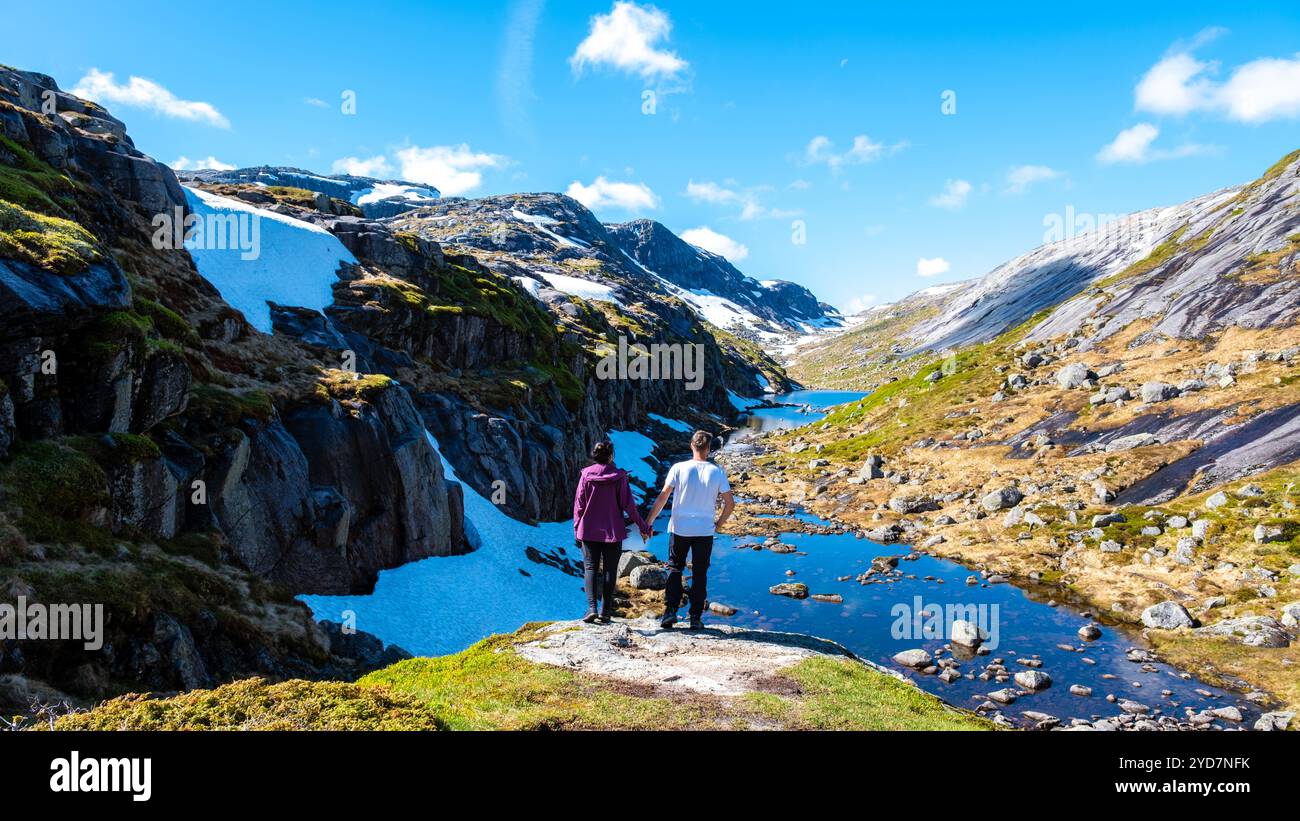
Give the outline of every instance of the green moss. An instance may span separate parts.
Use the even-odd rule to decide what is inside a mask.
[[[67,440],[68,444],[95,460],[102,468],[109,469],[159,458],[161,454],[157,444],[147,436],[127,433],[108,433],[100,435],[75,437]]]
[[[92,711],[63,716],[53,725],[55,730],[294,730],[441,730],[447,727],[433,709],[411,697],[379,688],[339,682],[311,682],[292,680],[272,685],[263,679],[246,679],[211,690],[196,690],[166,699],[134,694],[107,701]]]
[[[0,134],[0,201],[10,202],[27,210],[53,216],[68,217],[76,204],[73,199],[76,187],[70,179],[39,159],[30,150]]]
[[[15,259],[60,274],[68,275],[78,273],[101,259],[95,245],[96,239],[77,223],[63,218],[41,214],[10,202],[0,201],[0,258]]]
[[[314,396],[318,401],[327,403],[334,400],[343,401],[370,401],[381,392],[392,386],[393,380],[384,374],[360,374],[342,370],[328,369],[323,372],[315,387]]]
[[[163,338],[187,345],[197,346],[202,343],[197,331],[187,320],[178,313],[156,301],[136,296],[133,302],[134,312],[139,316],[148,318],[154,328]]]
[[[109,505],[106,473],[101,466],[88,454],[59,440],[22,441],[16,444],[8,461],[0,464],[0,484],[4,489],[4,506],[19,529],[29,540],[62,543],[77,542],[96,547],[103,547],[110,539],[104,531],[93,524],[93,514]]]
[[[268,421],[273,417],[275,409],[271,397],[263,391],[252,391],[236,393],[211,384],[199,384],[192,387],[187,414],[199,420],[211,422],[221,426],[234,426],[246,418],[263,422]]]

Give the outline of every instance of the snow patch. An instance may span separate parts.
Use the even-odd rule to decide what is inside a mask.
[[[189,210],[203,220],[239,219],[250,214],[258,220],[258,257],[244,260],[240,248],[203,248],[197,237],[186,245],[199,271],[221,294],[225,301],[243,313],[251,325],[265,333],[273,333],[268,302],[320,311],[333,302],[332,286],[342,263],[357,264],[357,260],[337,238],[321,227],[236,200],[196,189],[185,188]]]

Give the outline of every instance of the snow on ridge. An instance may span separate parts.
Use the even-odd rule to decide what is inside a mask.
[[[603,301],[610,302],[622,308],[627,307],[615,294],[615,288],[604,284],[566,275],[539,272],[538,275],[545,279],[549,286],[555,290],[590,301]],[[512,278],[535,298],[539,297],[540,283],[530,277],[516,276]]]
[[[545,215],[535,215],[522,212],[517,209],[512,209],[511,216],[533,226],[563,246],[574,247],[590,247],[589,243],[576,239],[563,236],[554,231],[549,227],[560,225],[560,221]]]
[[[430,189],[417,186],[392,183],[376,183],[373,187],[359,190],[353,194],[352,202],[360,207],[390,198],[397,197],[410,201],[432,200],[437,198]]]
[[[187,187],[185,191],[189,210],[206,223],[232,225],[249,224],[250,232],[245,238],[256,239],[256,258],[244,259],[245,252],[238,247],[215,248],[211,237],[194,237],[185,244],[199,271],[221,294],[224,300],[241,312],[256,329],[268,334],[273,332],[268,302],[320,311],[333,302],[332,285],[342,264],[357,264],[357,260],[335,236],[319,226],[234,199]]]

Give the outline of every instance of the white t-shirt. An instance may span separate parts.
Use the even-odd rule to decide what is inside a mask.
[[[714,535],[716,497],[731,490],[724,470],[711,462],[691,459],[674,464],[670,469],[665,480],[664,488],[674,490],[669,527],[670,533],[685,537]]]

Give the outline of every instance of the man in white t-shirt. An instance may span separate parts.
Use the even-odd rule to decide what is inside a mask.
[[[673,502],[669,526],[670,540],[669,576],[665,594],[665,610],[660,622],[663,629],[671,629],[676,622],[682,595],[682,576],[690,554],[692,573],[690,596],[690,629],[703,629],[702,616],[707,596],[707,574],[715,533],[726,521],[734,510],[734,500],[725,471],[708,460],[714,436],[705,431],[696,431],[691,439],[692,459],[674,464],[668,473],[662,490],[655,502],[648,519],[651,526],[671,496]],[[719,497],[724,501],[721,515],[716,514],[716,504]]]

